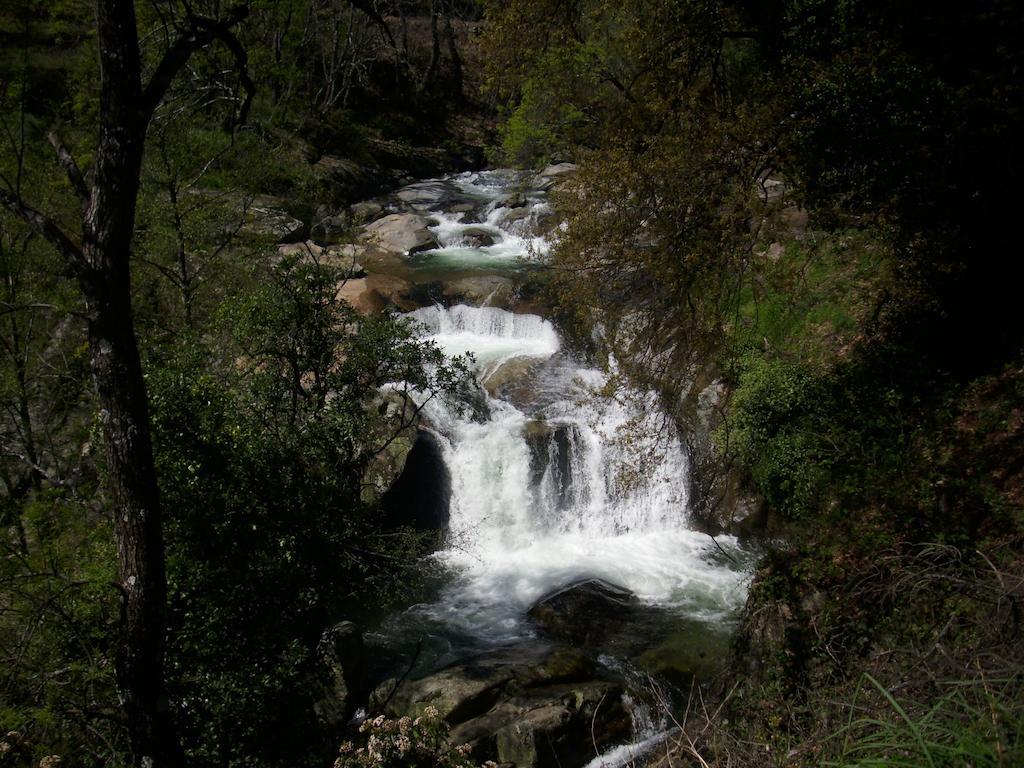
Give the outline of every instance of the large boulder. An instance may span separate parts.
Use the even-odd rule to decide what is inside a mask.
[[[407,526],[423,531],[444,531],[448,525],[451,490],[451,476],[445,463],[441,443],[433,433],[420,428],[411,449],[406,456],[402,472],[384,495],[382,501],[385,512],[392,524]]]
[[[373,194],[373,190],[379,187],[383,180],[379,172],[346,158],[330,155],[323,155],[313,166],[313,175],[320,183],[324,192],[333,202],[342,204],[354,201],[367,194]]]
[[[315,241],[324,243],[334,241],[346,235],[350,229],[352,224],[351,216],[347,209],[335,211],[326,206],[319,206],[315,211],[310,229],[310,237]]]
[[[531,208],[527,206],[521,206],[509,209],[502,217],[505,226],[510,226],[519,222],[528,220],[531,214]]]
[[[388,253],[408,255],[438,247],[436,237],[428,228],[428,222],[424,217],[413,213],[397,213],[385,216],[361,228],[362,237],[367,243]]]
[[[632,592],[600,579],[587,579],[569,585],[539,600],[528,610],[528,615],[545,635],[570,643],[575,646],[597,646],[610,636],[624,630],[643,615],[644,607]]]
[[[578,172],[578,167],[572,163],[565,162],[549,165],[539,172],[534,181],[534,186],[541,190],[548,191],[563,181],[572,178]]]
[[[387,305],[387,301],[372,287],[369,278],[347,279],[338,290],[337,297],[345,302],[362,315],[374,315],[384,310]]]
[[[361,492],[363,500],[369,503],[380,501],[404,471],[406,462],[415,442],[415,436],[403,432],[389,442],[387,446],[376,454],[368,464],[364,472]],[[379,405],[383,409],[390,410],[400,407],[401,396],[393,393],[384,397]]]
[[[375,292],[388,307],[393,307],[403,312],[412,311],[421,305],[414,299],[415,286],[408,281],[393,275],[374,273],[367,278],[367,287]]]
[[[484,226],[470,226],[462,230],[459,234],[459,238],[464,246],[475,248],[479,248],[493,245],[496,241],[497,235],[494,231]]]
[[[446,208],[454,202],[462,200],[464,196],[457,187],[448,182],[440,180],[427,180],[408,185],[394,193],[393,197],[412,208],[416,210],[426,211]]]
[[[506,705],[513,711],[510,721],[494,732],[494,755],[501,763],[513,763],[519,768],[562,768],[585,765],[598,756],[609,746],[629,736],[631,732],[631,718],[622,701],[623,690],[615,684],[596,681],[580,685],[569,685],[545,689],[542,694],[514,699]]]
[[[510,278],[500,276],[491,275],[487,276],[461,278],[447,283],[443,287],[443,296],[449,304],[465,303],[477,306],[491,306],[508,309],[515,297],[515,284]]]
[[[322,264],[331,266],[338,270],[342,279],[354,279],[366,277],[366,273],[359,260],[365,252],[365,247],[360,245],[346,244],[327,246],[320,245],[310,240],[304,242],[279,245],[277,250],[280,257],[296,256],[304,260],[316,261]]]
[[[383,206],[378,202],[370,200],[357,203],[350,206],[348,210],[353,222],[361,224],[369,222],[375,219],[383,213]]]

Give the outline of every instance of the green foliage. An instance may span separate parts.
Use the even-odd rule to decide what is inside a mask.
[[[458,385],[465,368],[446,364],[438,349],[412,338],[408,324],[395,317],[362,318],[336,297],[337,271],[307,259],[287,256],[272,268],[265,284],[234,298],[221,309],[222,336],[214,347],[188,340],[149,374],[159,477],[166,509],[171,607],[171,680],[188,753],[199,765],[290,765],[300,758],[314,762],[330,753],[332,735],[319,726],[313,709],[320,686],[315,650],[323,630],[368,603],[377,607],[417,585],[424,538],[408,530],[383,528],[379,510],[362,501],[362,479],[368,463],[393,440],[413,429],[418,406],[401,392],[421,398],[444,395]],[[380,391],[390,384],[402,384],[394,394],[401,408],[382,408]]]
[[[803,365],[750,356],[741,363],[737,386],[732,399],[728,423],[723,427],[718,443],[729,448],[750,470],[753,480],[769,504],[789,517],[796,518],[821,510],[835,452],[829,444],[827,422],[831,407],[828,384]]]
[[[596,74],[593,53],[581,45],[552,50],[537,60],[522,88],[520,99],[502,128],[502,146],[507,161],[519,167],[535,167],[548,162],[556,156],[567,153],[595,128],[595,121],[587,115],[592,112],[592,102],[603,88]]]
[[[113,669],[119,597],[112,583],[117,573],[111,522],[68,492],[50,491],[37,495],[18,510],[23,539],[5,535],[0,546],[0,593],[4,608],[0,613],[0,686],[4,692],[0,710],[0,731],[8,734],[0,751],[0,761],[6,766],[33,767],[46,755],[59,755],[66,766],[122,765],[126,747],[117,712]],[[91,745],[89,752],[83,752],[83,744]]]

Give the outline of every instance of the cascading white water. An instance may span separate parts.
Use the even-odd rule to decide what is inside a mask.
[[[684,608],[689,616],[713,618],[731,610],[743,576],[707,561],[713,542],[687,528],[688,465],[679,437],[663,421],[653,395],[632,391],[618,383],[614,396],[601,391],[608,374],[580,365],[563,352],[553,325],[537,316],[459,305],[418,310],[409,316],[422,324],[423,333],[449,354],[473,353],[479,378],[497,375],[504,364],[528,368],[532,386],[510,398],[488,395],[489,418],[482,422],[455,412],[436,399],[427,405],[427,419],[440,437],[451,478],[450,546],[437,556],[457,574],[436,605],[421,608],[479,638],[501,643],[530,631],[521,621],[526,608],[545,593],[580,577],[601,577],[630,589],[644,600]]]
[[[473,354],[478,364],[477,375],[483,379],[493,373],[504,362],[517,357],[548,357],[558,351],[560,344],[558,334],[550,323],[535,315],[516,315],[496,308],[459,305],[448,310],[438,306],[418,309],[407,316],[419,324],[434,343],[450,356]]]
[[[534,633],[525,616],[530,605],[550,591],[583,577],[599,577],[628,588],[644,601],[678,609],[680,616],[719,624],[743,598],[746,573],[718,559],[719,549],[710,538],[687,528],[688,460],[678,435],[664,419],[654,394],[636,391],[608,374],[567,354],[554,324],[539,316],[496,308],[459,305],[424,307],[407,316],[449,356],[471,354],[485,407],[462,411],[434,398],[425,408],[428,425],[438,437],[452,481],[448,545],[435,556],[448,574],[437,598],[390,618],[389,637],[414,635],[434,667],[490,645],[509,643]],[[529,190],[526,178],[508,171],[459,175],[443,181],[459,200],[460,212],[447,212],[442,205],[428,209],[441,247],[415,256],[419,264],[437,269],[511,271],[543,261],[551,246],[540,225],[551,212],[543,192]],[[728,549],[736,543],[726,538],[719,543]]]
[[[477,201],[481,208],[472,214],[462,211],[430,210],[430,216],[436,222],[430,228],[438,240],[439,247],[421,252],[417,259],[429,262],[434,267],[506,268],[528,263],[538,263],[546,258],[551,248],[551,236],[539,234],[543,220],[552,214],[552,210],[541,192],[529,191],[509,196],[509,190],[522,180],[522,176],[506,172],[462,173],[449,180],[450,185],[467,198]]]

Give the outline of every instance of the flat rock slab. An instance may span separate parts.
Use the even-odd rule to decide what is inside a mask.
[[[435,237],[428,227],[428,222],[423,216],[413,213],[395,213],[380,218],[361,228],[361,237],[367,244],[389,253],[409,255],[439,246]]]
[[[397,685],[391,680],[380,686],[371,699],[371,707],[383,708],[395,716],[419,716],[431,705],[452,726],[451,745],[471,744],[474,759],[511,763],[520,768],[551,768],[583,765],[595,756],[595,742],[599,750],[630,736],[630,719],[622,701],[623,688],[608,671],[575,649],[533,642],[506,648],[463,661],[422,678]]]
[[[392,194],[394,198],[417,210],[435,210],[443,207],[448,208],[453,204],[460,202],[465,202],[465,195],[455,186],[448,182],[440,180],[429,180],[408,185]]]

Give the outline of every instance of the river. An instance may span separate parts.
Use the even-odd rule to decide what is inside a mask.
[[[449,355],[471,354],[481,399],[474,408],[460,409],[435,398],[425,406],[425,425],[436,437],[451,480],[448,536],[433,558],[444,575],[430,598],[390,617],[371,638],[397,658],[409,658],[415,646],[418,675],[484,650],[535,637],[525,611],[547,593],[583,578],[598,577],[630,590],[647,604],[663,607],[689,627],[704,626],[708,637],[725,647],[733,614],[745,598],[749,558],[736,540],[725,536],[715,541],[691,527],[689,515],[689,463],[683,440],[661,410],[654,394],[635,390],[616,377],[614,359],[599,361],[568,348],[554,322],[538,314],[510,310],[507,306],[432,305],[407,313],[422,334]],[[451,195],[421,205],[439,245],[408,257],[403,273],[435,280],[498,275],[519,284],[531,271],[545,268],[558,227],[550,229],[551,209],[545,192],[524,172],[488,171],[463,174],[431,182],[451,189]]]

